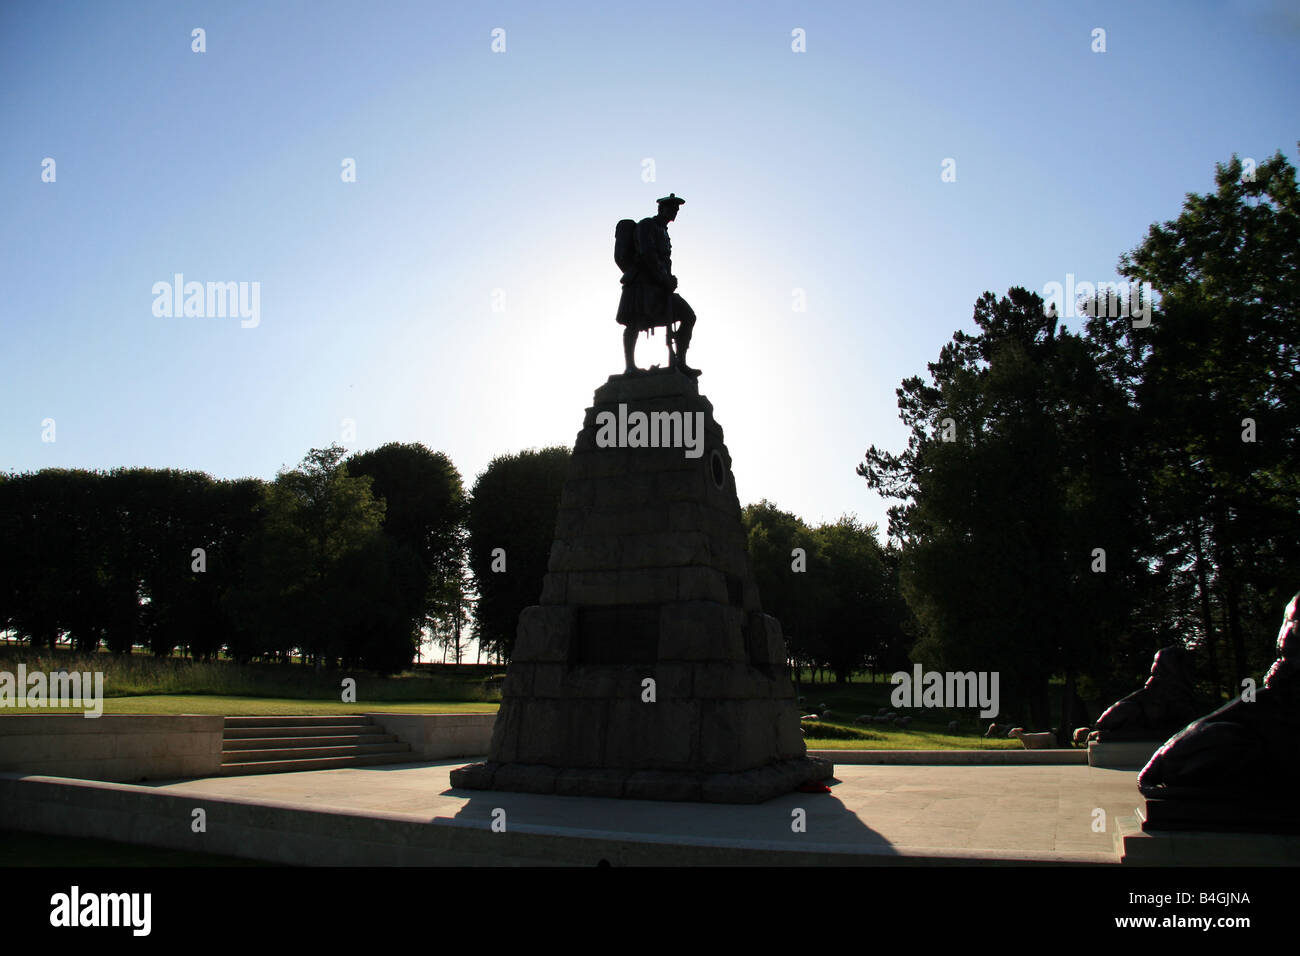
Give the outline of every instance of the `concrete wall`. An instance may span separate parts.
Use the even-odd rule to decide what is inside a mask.
[[[212,776],[220,769],[224,718],[220,716],[102,716],[94,719],[78,715],[28,715],[20,716],[0,716],[0,771],[116,782]]]
[[[372,712],[365,715],[384,728],[384,732],[396,735],[398,739],[411,746],[415,760],[431,760],[455,757],[483,756],[489,753],[496,714],[452,714],[437,715],[397,714]]]

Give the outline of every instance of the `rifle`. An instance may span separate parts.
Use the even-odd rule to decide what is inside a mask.
[[[676,355],[674,349],[673,320],[672,315],[673,310],[672,291],[670,290],[666,298],[665,319],[665,336],[668,353],[668,367],[673,368],[676,364]]]

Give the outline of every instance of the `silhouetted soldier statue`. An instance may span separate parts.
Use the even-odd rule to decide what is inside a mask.
[[[664,325],[669,348],[669,367],[691,376],[699,376],[699,371],[689,367],[685,361],[696,316],[688,303],[675,291],[679,281],[671,272],[671,243],[666,225],[675,219],[679,208],[685,201],[671,194],[658,200],[658,214],[635,223],[631,220],[621,220],[616,227],[615,259],[622,272],[623,289],[616,320],[625,327],[623,338],[627,374],[634,374],[640,371],[635,364],[634,355],[637,333]],[[671,330],[674,322],[678,323],[677,332]]]

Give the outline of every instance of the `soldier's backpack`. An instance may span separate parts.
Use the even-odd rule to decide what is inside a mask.
[[[616,264],[624,274],[630,272],[636,268],[637,262],[636,236],[637,222],[630,219],[619,220],[616,226],[615,235],[614,257]]]

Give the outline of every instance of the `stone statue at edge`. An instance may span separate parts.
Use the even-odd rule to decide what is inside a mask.
[[[1173,799],[1234,795],[1248,799],[1291,802],[1300,784],[1300,610],[1300,592],[1288,603],[1277,639],[1277,658],[1264,679],[1263,686],[1250,700],[1244,694],[1183,729],[1160,748],[1139,775],[1139,788],[1145,796]]]
[[[1088,739],[1096,741],[1141,740],[1164,741],[1190,723],[1205,710],[1200,704],[1192,679],[1191,653],[1178,644],[1160,649],[1155,655],[1149,677],[1144,686],[1114,704],[1101,715]]]

